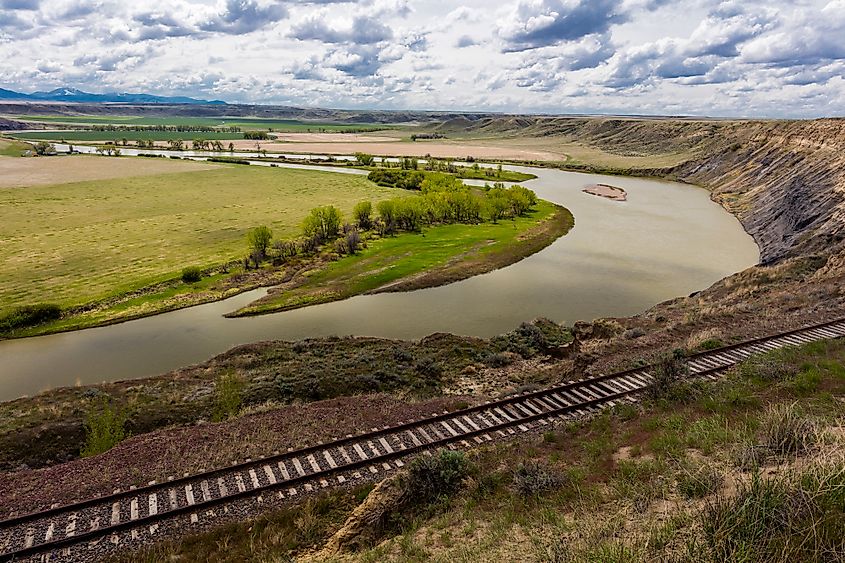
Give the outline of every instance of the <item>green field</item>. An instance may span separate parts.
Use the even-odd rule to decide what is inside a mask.
[[[367,123],[348,123],[314,122],[295,120],[250,118],[238,117],[151,117],[129,116],[44,116],[22,115],[14,118],[31,122],[77,125],[155,126],[238,127],[245,130],[266,130],[271,128],[275,131],[284,132],[302,132],[323,130],[328,131],[343,131],[364,129],[371,130],[388,129],[395,126]]]
[[[333,204],[348,213],[355,203],[363,199],[378,200],[396,195],[392,190],[377,187],[362,177],[317,171],[220,165],[211,170],[0,190],[0,207],[4,214],[0,226],[0,310],[23,304],[50,301],[67,307],[119,294],[178,275],[184,265],[215,265],[246,254],[245,231],[259,224],[269,224],[278,238],[298,234],[302,218],[315,206]]]
[[[398,280],[406,280],[425,271],[430,277],[430,282],[419,287],[439,285],[509,264],[539,250],[567,232],[575,223],[569,211],[541,199],[534,211],[525,216],[493,223],[443,225],[426,228],[420,233],[405,233],[372,241],[365,250],[354,256],[348,256],[315,273],[301,286],[271,296],[238,312],[237,315],[249,315],[289,309],[341,299],[381,288]],[[554,222],[548,228],[529,237],[528,232],[544,222]]]
[[[10,133],[10,137],[29,140],[42,140],[58,142],[63,140],[71,142],[97,142],[114,141],[119,143],[123,138],[131,142],[139,140],[167,141],[180,139],[188,143],[194,139],[213,140],[238,140],[243,139],[243,133],[172,131],[103,131],[81,130],[68,130],[64,131],[41,131],[22,133]]]
[[[25,143],[0,139],[0,156],[11,157],[20,157],[24,151],[28,150],[32,147]]]

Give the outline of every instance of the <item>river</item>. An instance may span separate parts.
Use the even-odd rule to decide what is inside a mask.
[[[657,303],[705,288],[720,279],[756,263],[760,255],[755,243],[732,215],[710,200],[708,191],[688,185],[644,179],[581,174],[550,169],[507,167],[535,174],[539,178],[523,183],[543,198],[568,207],[577,221],[571,232],[540,252],[506,268],[441,287],[402,293],[357,296],[343,301],[258,317],[227,319],[222,316],[265,294],[265,290],[256,290],[222,301],[110,326],[67,333],[0,342],[0,400],[7,400],[55,387],[146,377],[200,362],[239,344],[272,339],[294,340],[333,335],[358,335],[411,339],[438,332],[487,337],[509,331],[523,322],[541,316],[565,323],[605,316],[626,316],[640,312]],[[587,184],[604,183],[625,188],[629,201],[617,202],[581,192]]]

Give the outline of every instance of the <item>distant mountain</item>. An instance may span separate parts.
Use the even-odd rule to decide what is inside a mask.
[[[199,105],[218,104],[225,105],[226,102],[218,100],[209,101],[180,96],[170,97],[139,93],[111,93],[99,94],[89,93],[73,88],[59,88],[49,91],[40,91],[29,94],[22,93],[0,88],[0,99],[9,100],[36,101],[56,101],[86,103],[116,103],[139,104],[190,104]]]

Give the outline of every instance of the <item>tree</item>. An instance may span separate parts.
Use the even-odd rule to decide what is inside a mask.
[[[374,158],[372,155],[360,152],[356,152],[354,155],[358,164],[364,166],[370,166],[374,163]]]
[[[305,236],[315,238],[321,242],[325,242],[332,239],[336,238],[342,222],[342,214],[335,206],[323,206],[312,209],[303,222],[303,231]]]
[[[269,227],[262,225],[248,231],[247,237],[248,244],[254,255],[260,256],[262,259],[266,256],[266,252],[272,240],[272,232]]]
[[[34,148],[37,155],[42,156],[51,155],[56,153],[54,145],[45,141],[41,141],[36,144]]]
[[[372,224],[372,203],[369,201],[362,201],[355,205],[353,212],[353,219],[360,229],[367,230],[371,228]]]
[[[392,232],[395,228],[395,203],[391,200],[385,200],[378,203],[377,206],[378,213],[384,224],[386,232]]]
[[[229,152],[234,152],[234,145],[231,141],[228,146]]]

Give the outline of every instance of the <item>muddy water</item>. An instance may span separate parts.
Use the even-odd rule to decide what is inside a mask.
[[[573,231],[542,251],[514,265],[447,286],[405,293],[358,296],[339,302],[254,318],[228,319],[221,316],[264,294],[262,289],[222,301],[107,327],[0,343],[0,401],[54,387],[144,377],[205,360],[238,344],[271,339],[291,340],[331,335],[363,335],[396,338],[418,338],[439,331],[486,337],[505,332],[532,318],[544,316],[560,322],[635,314],[659,302],[704,288],[721,278],[756,263],[759,250],[735,218],[710,201],[706,190],[680,184],[638,179],[588,175],[552,170],[515,168],[535,173],[538,179],[524,183],[543,198],[569,207],[577,221]],[[604,183],[625,188],[629,201],[617,202],[581,192],[586,185]]]

